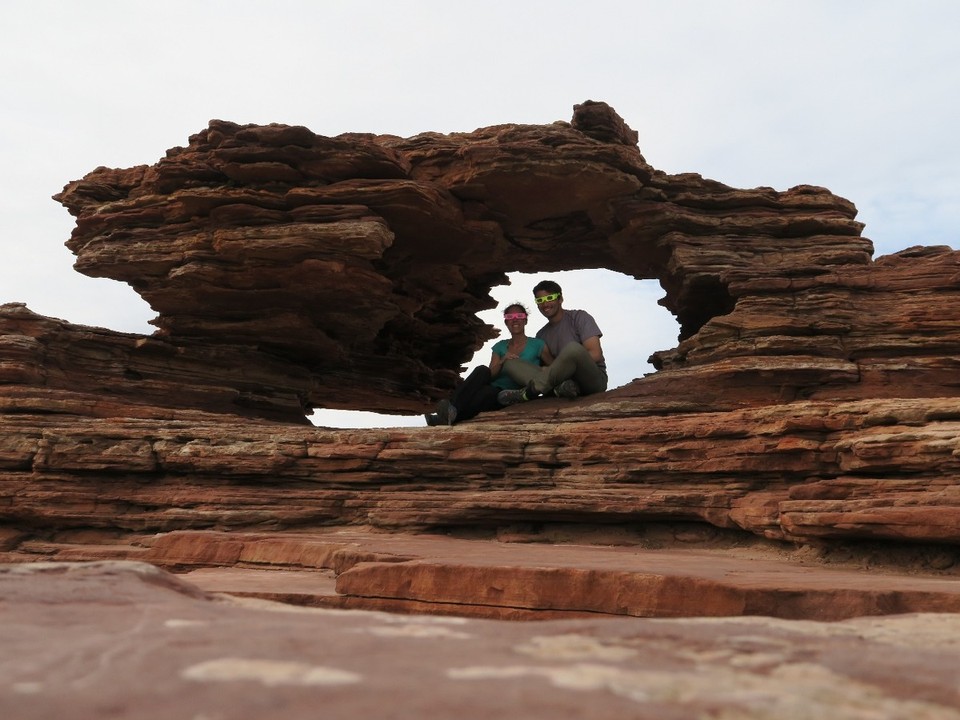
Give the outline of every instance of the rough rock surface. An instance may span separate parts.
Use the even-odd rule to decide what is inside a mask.
[[[923,246],[874,260],[852,203],[818,187],[735,189],[693,174],[669,176],[646,165],[633,132],[606,104],[577,105],[571,123],[497,127],[450,135],[321,137],[300,126],[241,126],[217,120],[153,166],[95,170],[56,196],[78,219],[69,244],[81,272],[127,281],[157,310],[156,333],[146,338],[40,317],[16,302],[0,306],[0,556],[4,562],[138,560],[183,573],[205,588],[319,606],[513,619],[578,615],[757,615],[796,620],[958,610],[955,576],[960,568],[960,360],[960,252]],[[930,615],[854,625],[784,625],[760,619],[714,624],[574,624],[578,631],[490,628],[490,661],[477,662],[485,718],[501,700],[579,708],[568,683],[596,677],[612,717],[637,716],[637,703],[654,703],[653,716],[803,717],[812,692],[834,699],[841,685],[885,717],[953,717],[958,696],[941,674],[957,651],[943,640],[915,648],[906,638],[929,636]],[[540,400],[448,427],[342,430],[309,426],[304,415],[313,406],[420,413],[451,389],[461,364],[492,331],[474,316],[507,272],[601,267],[659,281],[681,328],[678,346],[655,353],[658,371],[622,387],[576,401]],[[230,693],[192,685],[193,674],[284,684],[327,677],[320,661],[331,627],[318,625],[319,650],[303,641],[305,627],[270,628],[278,652],[252,656],[242,637],[209,636],[222,655],[188,647],[191,665],[163,654],[160,636],[147,636],[141,662],[157,661],[168,694]],[[114,709],[152,707],[153,686],[127,698],[104,691],[100,672],[75,669],[69,644],[47,664],[59,692],[26,671],[3,695],[40,717],[99,695]],[[515,644],[540,634],[584,634],[638,650],[627,667],[516,663]],[[91,662],[111,667],[93,594],[90,608],[79,599],[61,610],[91,624],[69,636],[77,647],[88,642]],[[6,576],[27,598],[66,578],[100,577],[7,569]],[[804,689],[801,705],[770,705],[756,674]],[[396,688],[385,675],[377,691],[335,690],[354,716]],[[198,596],[189,602],[201,618],[245,612]],[[849,635],[897,628],[892,653]],[[0,626],[20,644],[36,640],[18,615]],[[428,672],[398,680],[434,684],[442,655]],[[344,655],[380,652],[381,646],[358,640]],[[708,678],[713,705],[690,684],[693,676]],[[724,680],[745,688],[745,698],[723,695]],[[352,661],[331,671],[340,679],[359,671]],[[915,674],[891,669],[895,659],[912,665]],[[682,640],[666,656],[664,635]],[[703,651],[704,633],[721,644]],[[779,685],[771,693],[800,703]],[[27,612],[28,601],[0,612]]]
[[[633,524],[694,521],[781,541],[865,539],[945,544],[943,566],[952,566],[960,540],[958,466],[960,462],[960,403],[950,398],[799,401],[719,412],[670,411],[671,404],[632,396],[626,387],[595,399],[538,401],[538,409],[510,408],[482,421],[452,427],[343,430],[299,427],[184,410],[173,417],[87,418],[69,414],[69,396],[41,413],[19,406],[0,417],[0,504],[5,522],[30,533],[96,528],[103,531],[156,532],[195,528],[234,529],[255,528],[292,529],[356,523],[392,530],[496,527],[516,523]]]
[[[128,718],[230,718],[237,720],[268,718],[492,718],[742,718],[746,720],[799,720],[803,718],[933,720],[960,719],[956,672],[960,659],[958,614],[916,614],[825,623],[786,621],[763,617],[660,620],[646,618],[559,620],[531,623],[306,608],[213,595],[149,565],[135,563],[0,565],[0,717],[22,720]]]

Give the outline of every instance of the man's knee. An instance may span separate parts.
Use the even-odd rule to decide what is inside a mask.
[[[571,342],[562,348],[556,359],[558,360],[562,358],[571,358],[575,359],[585,357],[583,356],[589,357],[589,353],[582,344],[575,342]]]
[[[575,364],[575,369],[571,375],[579,384],[583,394],[591,394],[606,391],[608,382],[605,370],[599,366],[584,346],[578,343],[570,343],[562,349],[558,357],[564,357]]]

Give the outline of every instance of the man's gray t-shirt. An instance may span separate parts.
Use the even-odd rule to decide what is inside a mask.
[[[602,337],[602,333],[593,317],[587,311],[572,309],[564,309],[560,321],[556,323],[549,323],[537,331],[536,337],[545,341],[552,355],[556,358],[560,351],[571,342],[583,344],[583,340],[593,337]],[[598,367],[605,368],[605,358],[601,357]]]

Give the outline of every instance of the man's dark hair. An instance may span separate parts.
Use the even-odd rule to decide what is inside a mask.
[[[538,292],[545,291],[549,294],[558,293],[562,294],[562,290],[559,284],[551,280],[543,280],[536,285],[533,290],[534,295]]]

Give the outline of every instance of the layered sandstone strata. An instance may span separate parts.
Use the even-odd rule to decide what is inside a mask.
[[[759,355],[852,359],[843,338],[858,331],[834,317],[847,311],[846,298],[826,295],[851,272],[869,269],[872,244],[860,235],[854,204],[819,187],[735,189],[693,174],[667,175],[647,165],[636,144],[637,136],[607,105],[589,102],[576,107],[572,122],[540,126],[505,125],[452,135],[426,133],[410,138],[349,135],[326,139],[298,126],[241,126],[217,120],[155,164],[122,170],[98,168],[56,196],[78,220],[69,243],[78,271],[128,282],[157,312],[158,336],[179,348],[187,342],[246,354],[245,367],[286,362],[294,366],[282,394],[297,393],[304,411],[317,406],[414,413],[450,391],[461,366],[494,331],[474,314],[493,305],[488,291],[509,272],[606,268],[639,278],[658,279],[666,292],[662,303],[677,316],[684,346],[657,359],[661,367]],[[697,354],[715,338],[730,348]],[[731,323],[749,330],[729,344]],[[263,414],[289,411],[283,400]],[[875,283],[869,272],[860,272],[864,288]]]
[[[643,161],[634,132],[605,104],[577,105],[572,121],[543,126],[500,126],[454,135],[319,137],[305,128],[214,123],[154,165],[121,170],[97,169],[56,196],[78,219],[69,244],[81,272],[128,281],[158,312],[152,337],[122,334],[38,316],[14,302],[0,308],[0,542],[9,559],[68,558],[74,545],[90,545],[80,556],[129,552],[149,534],[193,530],[302,532],[351,524],[396,532],[496,529],[511,526],[645,527],[655,523],[685,524],[784,543],[830,545],[864,541],[923,548],[925,570],[950,570],[960,541],[959,283],[960,254],[943,247],[918,247],[875,260],[852,203],[818,187],[735,189],[696,175],[665,175]],[[658,371],[622,387],[577,401],[541,400],[449,428],[342,430],[310,427],[303,418],[314,406],[420,413],[451,389],[461,365],[493,331],[475,317],[506,272],[600,267],[659,280],[682,330],[679,345],[655,353]]]

